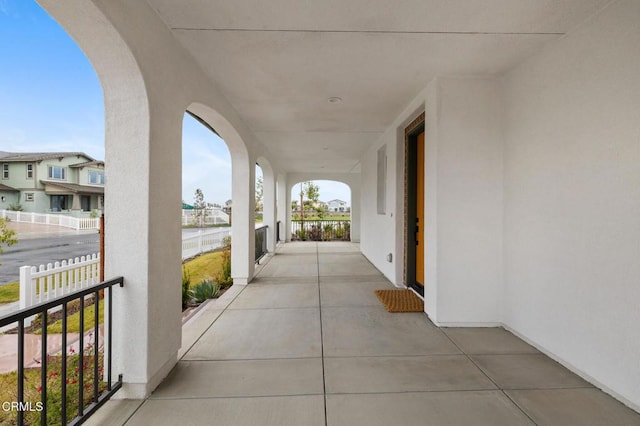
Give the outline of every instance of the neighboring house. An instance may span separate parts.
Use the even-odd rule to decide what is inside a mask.
[[[350,209],[347,202],[338,199],[334,199],[327,202],[328,211],[333,212],[348,212],[351,210]]]
[[[231,213],[232,208],[232,204],[233,204],[231,199],[230,199],[226,201],[224,206],[222,209],[224,212],[230,215]]]
[[[23,211],[40,213],[61,212],[78,214],[95,210],[99,212],[103,209],[105,175],[104,174],[104,162],[96,160],[81,152],[17,153],[0,151],[0,209],[9,209],[11,205],[21,204]]]

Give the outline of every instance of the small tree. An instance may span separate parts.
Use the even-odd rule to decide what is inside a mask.
[[[223,290],[224,289],[230,287],[233,283],[233,279],[231,276],[231,238],[226,236],[223,240],[223,247],[222,254],[221,269],[216,279],[217,282]]]
[[[0,253],[4,252],[3,251],[3,245],[10,246],[18,242],[15,231],[8,228],[7,223],[7,218],[0,218]]]
[[[263,207],[263,197],[264,193],[263,186],[263,178],[262,176],[258,176],[256,180],[255,187],[255,211],[257,212],[262,211]]]
[[[324,204],[319,204],[315,209],[318,216],[320,220],[323,220],[327,211],[327,206]]]
[[[194,217],[198,222],[199,226],[202,227],[206,221],[206,217],[209,215],[208,209],[212,207],[212,205],[205,202],[204,197],[203,191],[199,188],[195,190],[194,199]]]
[[[319,186],[315,184],[311,181],[304,182],[304,194],[313,207],[318,203],[319,197]]]

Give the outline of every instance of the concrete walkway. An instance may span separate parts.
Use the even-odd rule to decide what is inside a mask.
[[[218,301],[210,304],[185,326],[180,363],[150,398],[144,401],[111,400],[87,424],[168,425],[342,425],[346,426],[399,425],[640,425],[640,416],[501,328],[483,329],[457,328],[441,329],[434,326],[423,313],[387,314],[372,291],[393,286],[360,254],[358,245],[347,243],[293,243],[282,246],[248,287],[235,286]]]

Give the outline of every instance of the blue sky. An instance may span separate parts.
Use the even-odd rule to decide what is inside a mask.
[[[82,151],[97,159],[104,159],[104,114],[102,89],[94,69],[78,46],[56,22],[32,0],[0,0],[0,151],[29,152],[64,151]],[[183,143],[183,199],[188,203],[192,202],[195,189],[200,187],[209,203],[222,203],[231,198],[231,168],[229,151],[222,140],[187,115],[184,120]],[[337,198],[349,201],[349,190],[343,183],[320,181],[320,199],[326,201]]]

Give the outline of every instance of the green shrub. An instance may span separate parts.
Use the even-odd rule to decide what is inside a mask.
[[[315,225],[312,225],[309,231],[307,236],[309,240],[314,241],[318,241],[322,240],[322,231],[320,227]]]
[[[229,287],[233,284],[233,280],[231,276],[231,252],[230,248],[225,248],[222,252],[221,268],[219,273],[216,278],[216,280],[221,289],[225,289]]]
[[[191,296],[197,303],[201,303],[208,299],[212,299],[218,297],[220,293],[220,288],[219,284],[210,279],[205,279],[207,280],[203,280],[198,284],[189,292]]]
[[[182,271],[182,309],[186,308],[191,298],[190,293],[190,289],[189,291],[191,279],[189,271],[186,267],[183,266]]]
[[[23,211],[23,208],[21,204],[19,203],[13,203],[9,205],[8,210],[13,211]]]

